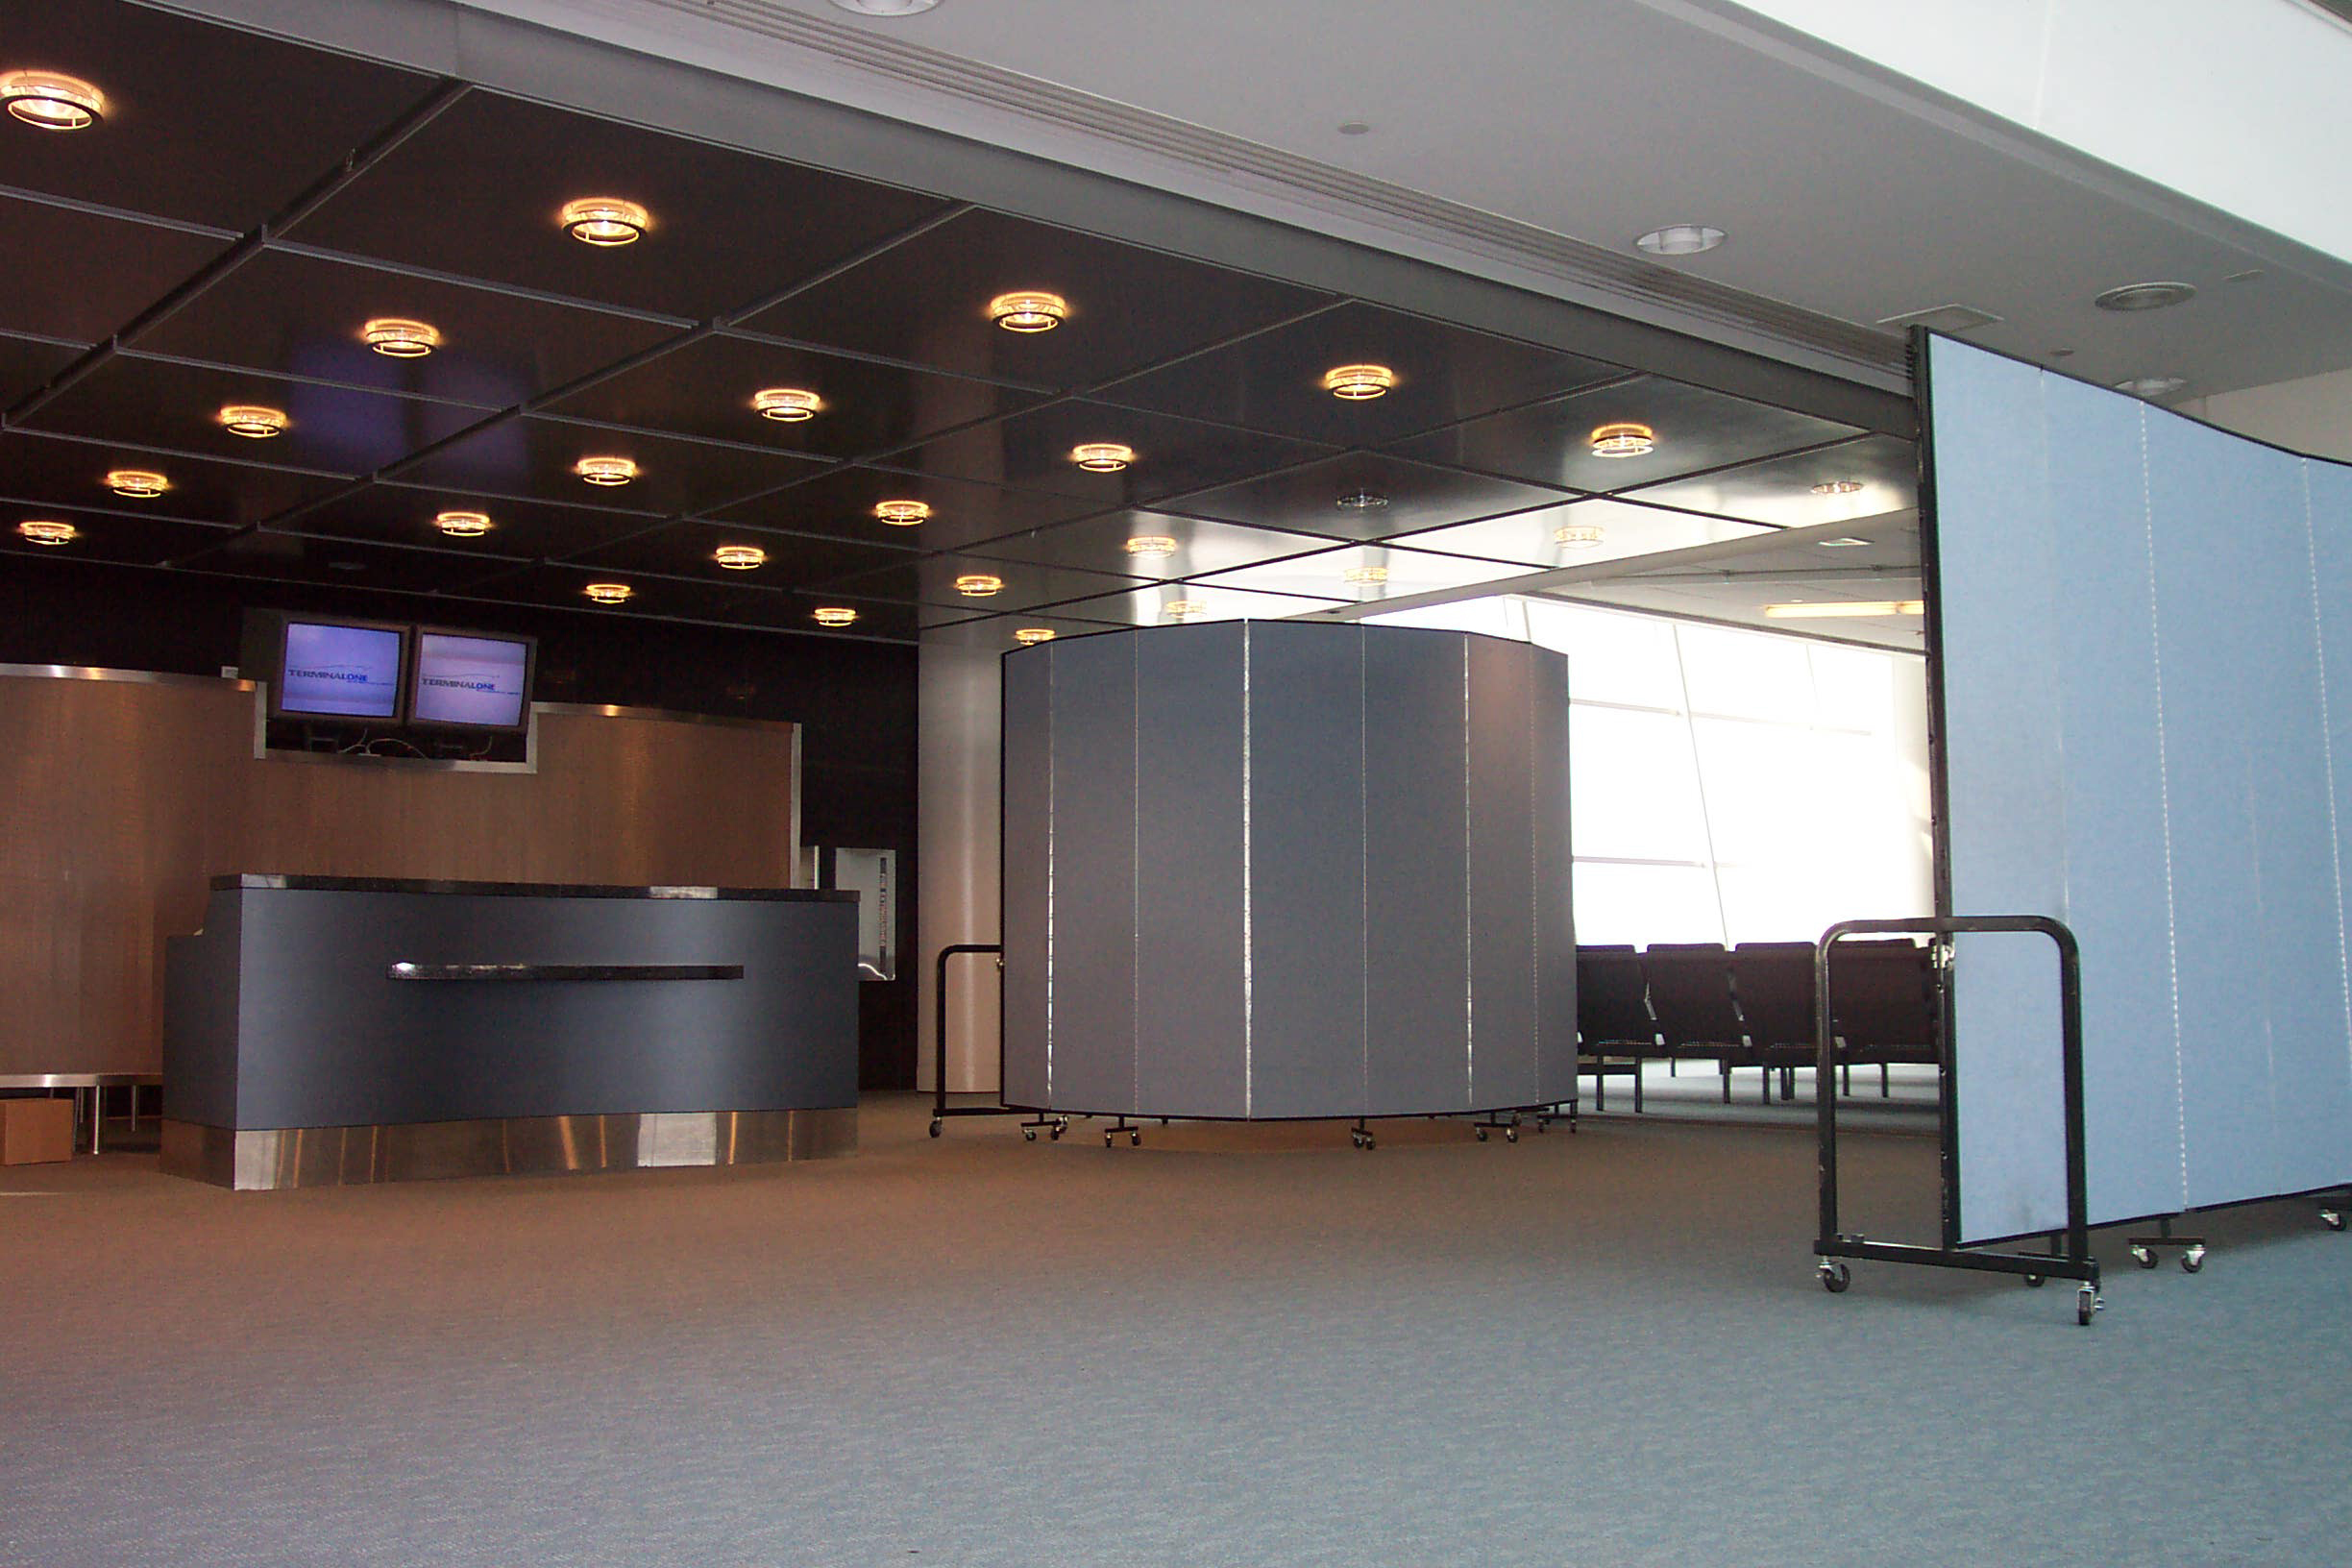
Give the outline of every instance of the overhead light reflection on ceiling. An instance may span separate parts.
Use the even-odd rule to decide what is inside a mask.
[[[1125,551],[1133,556],[1149,559],[1163,558],[1174,554],[1179,548],[1177,540],[1170,536],[1155,535],[1143,535],[1130,538],[1125,543]]]
[[[1815,483],[1810,488],[1810,494],[1826,497],[1849,495],[1858,493],[1866,487],[1862,481],[1850,478],[1842,478]]]
[[[1344,583],[1357,586],[1370,586],[1384,585],[1389,579],[1389,568],[1378,565],[1359,565],[1345,570],[1342,575]]]
[[[1553,537],[1556,544],[1571,548],[1588,548],[1600,545],[1605,536],[1603,526],[1587,524],[1573,524],[1559,527],[1554,530]]]
[[[1180,599],[1166,601],[1163,604],[1161,614],[1166,619],[1183,622],[1202,617],[1209,613],[1209,606],[1205,601]]]

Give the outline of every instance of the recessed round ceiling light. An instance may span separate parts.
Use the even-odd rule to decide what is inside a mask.
[[[1351,136],[1359,136],[1368,134],[1372,128],[1369,123],[1360,121],[1341,122],[1336,128],[1338,134]]]
[[[1343,575],[1343,580],[1350,585],[1384,585],[1389,579],[1389,570],[1385,566],[1372,565],[1360,565],[1346,569]]]
[[[1177,540],[1170,536],[1145,535],[1129,538],[1125,543],[1125,551],[1131,555],[1143,558],[1159,558],[1174,554],[1179,548]]]
[[[793,388],[769,388],[756,393],[751,404],[762,417],[780,422],[795,423],[808,420],[823,407],[822,402],[815,392]]]
[[[49,520],[28,520],[19,523],[15,530],[19,536],[34,545],[47,547],[64,546],[78,537],[78,528],[64,522]]]
[[[2096,295],[2093,303],[2099,308],[2114,311],[2134,312],[2163,308],[2180,305],[2194,297],[2196,289],[2189,283],[2177,282],[2150,282],[2119,286]]]
[[[639,204],[614,197],[587,197],[568,203],[559,212],[559,222],[566,233],[584,243],[606,248],[627,245],[643,237],[652,225],[648,209]]]
[[[2115,383],[2115,389],[2143,399],[2158,398],[2180,392],[2187,384],[2185,379],[2177,377],[2144,377],[2125,380]]]
[[[1641,234],[1634,242],[1638,249],[1653,256],[1677,257],[1697,254],[1711,250],[1721,245],[1727,236],[1724,231],[1711,226],[1693,224],[1674,224]]]
[[[737,571],[754,570],[765,565],[767,556],[763,548],[741,545],[721,545],[714,551],[714,560],[721,568]]]
[[[392,357],[421,357],[429,355],[441,345],[441,334],[429,324],[399,318],[377,318],[364,323],[362,338],[374,352]]]
[[[1167,601],[1162,607],[1162,615],[1165,618],[1181,622],[1206,615],[1210,611],[1206,601],[1180,599]]]
[[[109,489],[121,496],[133,499],[151,499],[159,496],[171,488],[169,479],[160,473],[134,470],[114,470],[105,475],[104,483]]]
[[[574,467],[575,474],[586,482],[600,486],[624,486],[637,477],[638,469],[633,460],[616,456],[587,456],[578,460]]]
[[[877,503],[873,509],[873,515],[886,525],[896,527],[908,527],[919,525],[931,517],[933,509],[925,502],[915,500],[887,500]]]
[[[287,417],[282,411],[259,405],[226,405],[219,412],[216,419],[230,433],[250,439],[265,439],[279,436],[287,427]]]
[[[989,303],[988,315],[994,324],[1008,331],[1028,333],[1048,331],[1062,324],[1068,314],[1068,303],[1059,295],[1042,291],[1017,291],[997,296]]]
[[[1396,383],[1396,375],[1389,367],[1376,364],[1365,363],[1343,365],[1330,369],[1321,380],[1324,388],[1339,399],[1350,401],[1366,401],[1385,395]]]
[[[75,131],[102,121],[107,108],[105,97],[93,85],[61,73],[27,68],[0,75],[0,99],[11,115],[37,128],[54,131]]]
[[[1136,460],[1137,454],[1130,447],[1115,443],[1085,443],[1074,448],[1070,455],[1076,465],[1088,471],[1108,473],[1122,471]]]
[[[461,510],[448,510],[435,515],[434,525],[441,532],[453,537],[478,537],[488,532],[494,526],[487,514],[478,511]]]
[[[1815,483],[1810,488],[1810,493],[1817,496],[1841,496],[1858,493],[1865,487],[1862,481],[1850,478],[1842,478]]]
[[[1017,643],[1027,646],[1053,640],[1058,636],[1056,628],[1035,626],[1016,628],[1013,635]]]
[[[843,606],[818,606],[812,612],[812,617],[819,625],[830,627],[843,627],[853,624],[858,618],[859,612],[854,608]]]
[[[633,597],[633,587],[624,583],[595,582],[585,585],[582,591],[585,596],[600,604],[616,604],[624,602]]]
[[[940,0],[832,0],[840,9],[859,14],[879,17],[901,17],[924,12],[934,8]]]
[[[1588,548],[1601,544],[1605,536],[1602,525],[1563,525],[1554,530],[1553,537],[1556,544],[1572,548]]]
[[[1632,422],[1618,422],[1604,425],[1591,431],[1590,449],[1596,457],[1624,458],[1647,454],[1654,450],[1656,443],[1654,430],[1648,426]]]
[[[330,570],[347,574],[366,572],[367,568],[366,562],[358,560],[346,558],[333,560],[328,563]]]
[[[1335,505],[1341,509],[1360,511],[1384,508],[1390,504],[1389,498],[1384,494],[1369,490],[1361,490],[1339,495],[1335,502]]]
[[[1001,591],[1005,585],[1003,579],[997,576],[982,574],[967,574],[955,577],[953,586],[958,593],[967,597],[978,598],[991,597]]]

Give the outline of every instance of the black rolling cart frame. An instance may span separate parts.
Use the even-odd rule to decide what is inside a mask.
[[[1024,1109],[1003,1105],[999,1087],[999,1103],[972,1106],[949,1106],[947,1086],[948,984],[951,958],[967,954],[995,954],[994,968],[1000,982],[1003,968],[1001,944],[967,943],[944,946],[938,954],[936,967],[935,1083],[933,1112],[928,1130],[930,1138],[941,1138],[946,1117],[1020,1115]],[[1025,1139],[1034,1142],[1038,1129],[1045,1129],[1057,1141],[1067,1129],[1066,1117],[1035,1115],[1021,1124]],[[1002,1084],[1002,1047],[1000,1036],[999,1084]]]
[[[1820,1223],[1816,1245],[1821,1282],[1832,1294],[1845,1291],[1851,1280],[1846,1258],[2016,1274],[2034,1286],[2052,1277],[2077,1281],[2077,1322],[2087,1327],[2101,1305],[2099,1264],[2091,1255],[2087,1215],[2079,947],[2071,931],[2060,921],[2037,915],[1843,921],[1829,927],[1816,944],[1817,1017],[1816,1020],[1817,1086],[1828,1084],[1835,1066],[1830,983],[1830,953],[1839,941],[1856,935],[1931,935],[1942,939],[1964,933],[2041,933],[2057,945],[2060,963],[2067,1223],[2062,1237],[2053,1234],[2049,1255],[1963,1250],[1948,1227],[1945,1246],[1876,1242],[1838,1230],[1836,1095],[1818,1092]],[[1948,1104],[1945,1126],[1947,1163],[1950,1159],[1951,1120]],[[1949,1067],[1949,1029],[1946,1029],[1945,1066]]]

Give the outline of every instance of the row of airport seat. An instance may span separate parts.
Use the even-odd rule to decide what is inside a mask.
[[[1631,944],[1578,946],[1578,1023],[1582,1071],[1595,1074],[1595,1109],[1605,1109],[1608,1076],[1630,1076],[1635,1111],[1642,1110],[1642,1065],[1647,1061],[1708,1060],[1719,1066],[1725,1103],[1730,1103],[1734,1068],[1757,1067],[1766,1102],[1776,1071],[1784,1099],[1793,1098],[1795,1071],[1817,1065],[1815,948],[1807,943],[1752,943],[1727,950],[1721,943],[1654,943],[1638,952]],[[1893,1063],[1933,1064],[1937,1061],[1938,1011],[1930,950],[1906,940],[1844,942],[1832,950],[1831,991],[1838,1063],[1848,1094],[1854,1065],[1879,1066],[1882,1096],[1890,1093],[1887,1066]]]

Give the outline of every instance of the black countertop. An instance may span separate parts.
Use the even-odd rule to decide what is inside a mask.
[[[794,889],[721,888],[702,886],[661,886],[644,887],[576,884],[516,883],[249,873],[216,875],[209,881],[213,890],[304,891],[539,897],[855,902],[857,894],[847,891]]]

